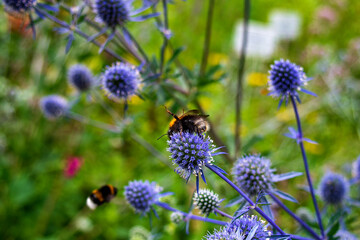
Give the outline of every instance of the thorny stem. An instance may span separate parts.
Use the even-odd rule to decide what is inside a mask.
[[[155,204],[165,209],[173,212],[177,212],[180,213],[186,217],[184,218],[187,218],[200,221],[213,223],[215,224],[224,225],[229,224],[226,222],[209,218],[207,218],[190,214],[183,212],[172,207],[165,203],[159,202],[155,203]]]
[[[36,7],[33,7],[44,16],[50,20],[67,29],[72,30],[72,28],[66,22],[62,21],[48,13]],[[126,62],[127,62],[126,60],[121,57],[113,51],[105,47],[104,50],[104,52],[106,52],[115,58],[121,61]],[[89,36],[76,27],[74,29],[75,34],[76,33],[87,40],[90,36]],[[90,41],[97,46],[99,47],[103,46],[100,43],[94,40]]]
[[[239,62],[239,66],[237,83],[236,96],[236,104],[235,108],[236,112],[236,117],[235,122],[236,120],[235,131],[235,158],[237,158],[239,153],[239,151],[241,148],[241,115],[242,111],[243,89],[243,85],[244,71],[246,56],[246,49],[248,37],[248,28],[250,13],[250,0],[245,0],[244,13],[244,19],[243,34],[242,43]]]
[[[149,143],[144,139],[137,134],[136,133],[132,133],[131,135],[134,141],[135,141],[141,145],[147,150],[155,157],[161,161],[163,163],[171,168],[173,168],[171,164],[169,162],[167,158],[159,151],[155,148]]]
[[[273,193],[269,192],[266,193],[275,201],[275,203],[278,205],[282,208],[293,218],[309,233],[316,239],[318,240],[322,240],[321,239],[315,231],[308,225],[295,214],[288,208],[287,209],[286,205],[281,202]]]
[[[211,39],[212,29],[213,16],[214,10],[215,0],[209,0],[209,3],[207,17],[206,28],[204,44],[202,59],[201,65],[200,68],[200,77],[201,77],[205,74],[208,61],[208,57],[209,53]]]
[[[325,239],[325,235],[320,213],[315,195],[313,186],[310,174],[307,158],[304,147],[302,139],[303,139],[303,135],[300,118],[298,112],[295,98],[291,95],[291,100],[294,111],[294,113],[296,118],[298,130],[298,135],[299,143],[302,155],[308,183],[313,202],[314,207],[315,209],[318,222],[321,233],[323,239]]]
[[[107,124],[102,122],[96,121],[92,119],[87,118],[79,114],[72,112],[68,111],[66,114],[67,117],[74,119],[85,124],[86,124],[102,129],[112,132],[118,133],[121,130],[116,126]]]
[[[232,182],[220,172],[213,166],[208,164],[206,164],[206,167],[216,174],[226,182],[238,192],[250,205],[250,208],[255,210],[256,211],[273,226],[277,231],[283,235],[287,235],[286,234],[280,227],[276,225],[276,223],[259,208],[245,193]]]
[[[214,211],[224,217],[226,217],[230,219],[232,219],[234,218],[230,215],[218,209],[214,209]]]
[[[161,48],[160,63],[160,74],[164,73],[163,72],[164,62],[165,54],[165,50],[168,44],[168,40],[165,32],[163,33],[163,37],[164,41],[163,44]],[[162,0],[163,9],[164,19],[164,31],[168,31],[168,17],[167,4],[167,0]]]
[[[144,58],[147,64],[148,62],[149,64],[149,60],[147,56],[147,55],[140,45],[129,31],[124,27],[122,27],[123,31],[127,33],[127,34],[138,50]]]

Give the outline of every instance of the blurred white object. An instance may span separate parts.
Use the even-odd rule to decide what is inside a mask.
[[[248,36],[246,54],[247,56],[265,58],[265,59],[271,57],[275,50],[277,38],[276,39],[275,33],[272,28],[269,27],[265,24],[259,22],[251,21],[250,23],[249,21]],[[236,25],[234,37],[233,42],[234,50],[239,56],[241,48],[243,36],[243,32],[244,24],[240,20]]]
[[[275,33],[277,38],[279,39],[290,40],[296,39],[300,33],[301,23],[301,18],[299,14],[295,12],[289,11],[275,10],[270,13],[270,22],[269,26],[272,28]]]

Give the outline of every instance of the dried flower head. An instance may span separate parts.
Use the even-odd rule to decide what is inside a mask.
[[[141,77],[139,72],[135,66],[128,64],[118,62],[111,65],[113,66],[108,67],[102,76],[102,87],[110,99],[117,99],[122,100],[120,99],[126,100],[130,97],[136,94],[139,87],[141,81]]]
[[[22,12],[30,10],[30,9],[36,2],[36,0],[4,0],[5,5],[10,7],[13,11],[18,12]]]
[[[217,208],[219,208],[221,200],[220,202],[220,200],[218,194],[216,194],[212,191],[208,189],[201,189],[197,192],[195,192],[193,199],[195,205],[201,212],[201,213],[206,215],[207,216]]]
[[[50,96],[43,97],[40,101],[40,107],[46,118],[51,119],[55,119],[60,117],[64,115],[68,109],[68,104],[66,99],[58,95],[48,95]]]
[[[275,95],[273,96],[281,97],[280,106],[283,100],[289,101],[288,100],[289,97],[295,97],[299,102],[298,90],[312,95],[316,95],[311,92],[302,88],[310,79],[307,78],[303,70],[303,68],[287,60],[280,59],[282,60],[277,61],[271,66],[271,70],[269,72],[269,80],[268,84],[269,84],[270,95]]]
[[[271,164],[270,160],[257,154],[253,155],[244,156],[240,158],[236,161],[232,171],[235,183],[242,189],[250,195],[253,196],[257,195],[262,191],[272,190],[272,182],[274,169],[271,169]]]
[[[86,66],[79,64],[75,65],[74,65],[69,69],[68,74],[68,80],[71,85],[75,87],[78,91],[82,92],[87,91],[93,86],[94,82],[94,80],[91,72]]]
[[[234,220],[223,228],[217,231],[212,234],[208,234],[205,238],[207,240],[217,240],[221,239],[229,240],[246,239],[253,228],[256,228],[254,235],[251,239],[264,240],[268,239],[271,234],[271,232],[267,230],[267,226],[264,221],[257,218],[257,216],[252,216],[244,215]]]
[[[160,193],[163,189],[154,182],[144,181],[139,180],[141,181],[130,181],[128,185],[126,187],[125,185],[125,190],[124,194],[127,201],[135,210],[135,211],[144,215],[148,212],[149,212],[153,204],[157,202],[160,196]]]
[[[334,173],[328,172],[322,179],[320,183],[319,192],[322,199],[327,203],[335,205],[340,204],[347,198],[349,190],[349,184],[346,179],[342,175]]]

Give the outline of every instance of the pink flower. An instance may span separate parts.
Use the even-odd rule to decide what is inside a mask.
[[[68,157],[66,163],[65,169],[64,170],[64,174],[66,178],[71,178],[75,176],[80,169],[83,162],[81,158],[79,157]]]

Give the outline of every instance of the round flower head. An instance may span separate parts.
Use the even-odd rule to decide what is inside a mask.
[[[153,239],[151,238],[151,234],[148,230],[141,226],[135,226],[130,229],[129,238],[129,240],[144,240]]]
[[[95,10],[97,14],[97,17],[108,26],[113,28],[117,26],[118,25],[122,26],[126,23],[125,22],[129,20],[130,12],[130,5],[132,1],[120,0],[96,0],[95,3]]]
[[[179,224],[184,221],[184,215],[182,213],[178,212],[172,212],[170,216],[171,221],[176,224]]]
[[[194,203],[196,206],[201,212],[201,213],[206,215],[207,216],[217,208],[220,206],[220,202],[221,202],[219,199],[218,194],[216,194],[210,190],[208,189],[200,189],[199,192],[195,192],[193,199]]]
[[[86,66],[78,64],[79,65],[74,65],[69,69],[68,73],[68,77],[69,83],[75,87],[78,91],[83,92],[88,90],[93,86],[94,82],[92,74],[88,68]]]
[[[243,215],[230,223],[223,228],[218,231],[216,231],[212,234],[207,235],[205,238],[207,240],[224,239],[228,240],[243,239],[247,238],[252,229],[256,227],[255,233],[251,239],[262,240],[268,239],[271,234],[271,232],[267,230],[267,226],[263,224],[266,223],[256,217],[258,216],[253,216]]]
[[[197,184],[199,181],[199,176],[200,174],[205,182],[205,179],[202,168],[207,164],[212,164],[213,160],[213,156],[223,153],[216,153],[214,152],[220,148],[215,148],[212,141],[209,137],[205,137],[196,133],[183,132],[181,133],[174,133],[168,141],[168,150],[171,154],[170,158],[172,159],[173,164],[177,165],[175,171],[182,177],[188,181],[191,175],[194,174],[197,178]]]
[[[17,12],[21,12],[28,11],[36,2],[36,0],[4,0],[4,4],[5,2],[6,6],[8,6],[13,10]]]
[[[135,210],[137,212],[142,214],[143,215],[150,211],[152,205],[157,202],[160,196],[161,195],[159,195],[162,190],[162,188],[158,186],[155,182],[143,181],[131,181],[126,187],[125,185],[125,190],[124,194],[127,201]]]
[[[141,81],[141,77],[139,72],[135,66],[128,64],[118,62],[109,67],[108,66],[102,77],[102,86],[109,98],[113,99],[117,99],[121,100],[122,99],[127,100],[128,97],[135,95]]]
[[[359,181],[360,179],[360,155],[355,162],[353,164],[352,170],[352,174],[356,181]]]
[[[321,180],[319,189],[321,198],[327,203],[336,205],[337,204],[341,204],[348,195],[349,188],[349,184],[346,179],[342,175],[333,173],[327,173]]]
[[[271,66],[271,70],[269,72],[269,85],[270,95],[281,97],[280,106],[283,100],[287,101],[289,97],[295,97],[299,102],[299,99],[297,91],[302,91],[309,94],[314,95],[313,93],[302,88],[302,86],[306,84],[309,80],[303,71],[303,68],[287,60],[280,59],[282,60],[277,61]]]
[[[68,109],[68,104],[66,99],[58,95],[48,95],[50,96],[43,97],[40,101],[40,107],[46,118],[51,119],[55,119],[60,117],[64,115]]]
[[[235,183],[242,189],[248,193],[249,195],[254,196],[258,195],[262,191],[266,191],[272,189],[272,182],[274,169],[271,169],[271,164],[270,160],[266,158],[259,155],[247,155],[249,156],[244,156],[240,158],[236,161],[234,166],[232,170],[232,175],[233,173]]]

